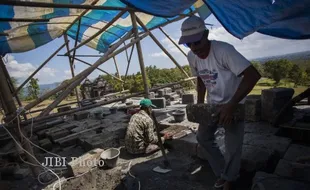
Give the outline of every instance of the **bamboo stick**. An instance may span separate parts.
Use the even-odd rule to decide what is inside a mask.
[[[92,66],[82,72],[80,77],[76,79],[73,83],[68,86],[66,90],[62,92],[58,98],[43,111],[41,113],[39,116],[40,117],[47,115],[65,98],[66,98],[69,93],[78,85],[93,71],[102,63],[102,59],[108,60],[109,58],[109,54],[110,54],[116,49],[126,40],[131,36],[131,32],[128,32],[127,34],[116,43],[112,46],[109,49],[104,55],[103,57],[101,60],[101,58]]]
[[[0,5],[7,5],[20,6],[33,7],[52,8],[66,8],[81,9],[85,9],[104,10],[120,10],[125,11],[134,10],[133,8],[125,7],[126,8],[122,7],[105,6],[97,5],[99,6],[89,5],[74,4],[56,3],[52,3],[34,2],[25,1],[9,0],[2,0],[0,3]]]
[[[149,90],[147,82],[147,78],[144,63],[143,56],[140,42],[137,42],[136,44],[138,56],[139,60],[140,68],[143,80],[145,94],[145,98],[148,98],[149,96]],[[131,14],[132,23],[134,32],[135,38],[138,38],[139,34],[138,36],[137,19],[137,18],[134,12],[129,13]]]
[[[74,78],[75,74],[74,75],[73,60],[75,60],[71,58],[70,53],[69,54],[68,58],[69,60],[69,64],[71,72],[72,78]],[[78,102],[80,101],[78,95],[78,90],[79,89],[75,88],[75,94]],[[68,39],[67,34],[64,34],[64,40],[67,41],[68,41]],[[69,49],[69,44],[66,44],[67,52]]]
[[[128,62],[125,75],[125,79],[124,80],[126,81],[129,69],[130,63],[131,63],[131,59],[133,54],[133,51],[135,46],[133,45],[131,50],[129,58],[128,57],[127,55],[127,60]]]
[[[59,91],[65,88],[74,81],[72,80],[64,82],[62,85],[61,85],[38,98],[37,100],[25,106],[25,109],[28,110],[35,106],[49,97],[53,95]],[[180,17],[174,19],[169,21],[169,22],[163,24],[158,26],[153,27],[149,29],[150,31],[156,29],[156,28],[165,26],[170,23],[178,21],[184,18],[185,17],[180,16]],[[143,34],[140,38],[142,39],[147,36],[144,35],[148,35],[148,32],[142,32],[138,34]],[[121,52],[117,52],[116,50],[115,55],[116,55]],[[193,14],[197,11],[195,11],[191,14]],[[81,74],[80,72],[79,76]]]
[[[42,68],[58,53],[69,41],[66,41],[63,45],[58,48],[55,52],[42,63],[30,76],[17,88],[13,95],[14,96],[23,88],[25,84],[27,84],[28,81]]]
[[[181,66],[174,58],[164,47],[157,39],[149,30],[138,17],[136,17],[139,24],[145,31],[149,31],[150,32],[150,36],[152,39],[162,50],[171,60],[182,72],[188,79],[189,76],[187,72],[186,74],[186,72]],[[195,85],[195,84],[192,80],[193,85]]]
[[[127,11],[123,10],[118,14],[108,23],[100,30],[97,32],[92,36],[87,39],[79,44],[78,46],[70,50],[66,53],[64,54],[67,55],[71,52],[81,47],[92,40],[93,39],[95,38],[110,27],[113,23],[119,19],[119,18]]]
[[[113,59],[115,66],[117,74],[119,79],[121,79],[118,67],[115,56],[114,55]]]
[[[0,22],[49,22],[49,19],[41,19],[25,18],[0,18]]]
[[[85,69],[84,71],[75,76],[74,78],[68,81],[63,82],[61,85],[46,93],[40,97],[38,98],[33,102],[32,102],[25,106],[25,109],[28,110],[32,108],[46,99],[51,96],[55,94],[61,90],[67,87],[80,77],[87,71]],[[102,57],[93,64],[93,66],[91,66],[96,68],[101,65],[101,64],[114,56],[115,56],[134,44],[138,41],[141,40],[147,36],[148,36],[149,32],[147,32],[137,39],[133,40],[128,44],[122,48],[119,49],[114,52],[110,55],[109,54],[108,58]],[[131,36],[131,32],[129,32],[130,34]],[[90,69],[89,67],[88,69]]]
[[[81,18],[90,10],[88,9],[84,10],[83,11],[70,25],[69,25],[64,32],[65,35],[69,29],[73,26],[76,21],[81,20]],[[89,5],[94,5],[100,0],[95,0]]]
[[[97,67],[99,68],[95,68],[98,70],[110,76],[115,79],[121,81],[119,82],[123,82],[124,81],[112,75],[106,71],[101,69],[102,68]],[[74,58],[75,60],[80,61],[80,62],[90,66],[91,66],[93,65],[83,60],[76,58]]]
[[[181,53],[187,57],[187,54],[182,50],[178,44],[177,45],[173,39],[171,39],[171,38],[160,26],[159,28],[164,35],[179,49]]]

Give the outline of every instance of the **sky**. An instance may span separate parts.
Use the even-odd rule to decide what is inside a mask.
[[[241,40],[237,39],[227,32],[212,15],[204,21],[213,26],[207,26],[210,31],[209,39],[227,42],[231,44],[242,54],[249,60],[256,58],[271,56],[282,55],[290,53],[306,51],[310,51],[310,40],[287,40],[264,35],[259,33],[254,33]],[[27,52],[8,54],[5,58],[7,68],[11,76],[16,78],[20,84],[56,50],[65,42],[62,36],[45,45],[33,50]],[[71,74],[68,57],[59,56],[55,56],[34,77],[39,79],[39,84],[49,84],[57,82],[62,82],[63,80],[71,78]],[[155,65],[159,68],[171,68],[176,66],[173,63],[149,37],[141,41],[144,62],[146,66]],[[163,35],[158,28],[152,32],[164,46],[174,57],[180,65],[188,65],[186,57]],[[169,24],[163,28],[169,36],[177,42],[181,34],[180,28],[183,20]],[[127,64],[125,52],[115,57],[118,64],[119,70],[121,75],[125,75]],[[139,63],[136,49],[135,48],[129,70],[129,75],[140,71]],[[110,60],[102,64],[100,68],[112,74],[116,73],[115,65],[112,58]],[[85,54],[99,55],[99,52],[86,46],[77,49],[76,55]],[[74,72],[79,73],[88,67],[88,66],[75,60],[75,65]],[[87,77],[93,79],[103,74],[101,71],[96,70]],[[79,59],[82,59],[92,64],[99,58],[88,58],[83,57]],[[70,38],[69,46],[72,48],[74,45],[74,40]],[[187,53],[189,49],[183,46],[179,46]],[[64,54],[66,49],[65,47],[57,54]],[[131,48],[129,48],[128,53],[130,52]]]

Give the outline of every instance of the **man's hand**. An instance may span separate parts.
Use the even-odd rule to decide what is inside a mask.
[[[238,104],[232,103],[229,103],[225,104],[220,108],[219,113],[220,114],[219,119],[219,124],[222,125],[228,125],[232,124],[234,118],[233,115],[236,109],[237,105]]]

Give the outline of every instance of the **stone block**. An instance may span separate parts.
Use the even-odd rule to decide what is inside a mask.
[[[64,123],[64,119],[58,119],[51,121],[46,123],[46,124],[48,128],[51,127],[52,127],[59,124]]]
[[[64,106],[62,107],[61,107],[57,109],[58,113],[65,112],[71,110],[71,106]]]
[[[154,92],[150,92],[149,95],[150,100],[151,99],[155,98],[155,93]]]
[[[283,157],[287,149],[291,143],[291,139],[283,137],[276,136],[268,134],[261,134],[247,133],[244,135],[244,139],[243,144],[246,145],[250,145],[254,146],[258,148],[269,149],[273,151],[281,158]]]
[[[281,109],[292,97],[294,93],[294,90],[290,88],[271,88],[273,89],[268,89],[262,90],[261,101],[261,107],[262,119],[265,121],[273,122],[273,121],[277,114]],[[287,119],[289,120],[292,115],[292,109],[288,109],[288,117],[283,118],[283,119]]]
[[[261,121],[261,116],[251,115],[245,115],[245,121],[250,122],[256,122]]]
[[[214,121],[214,118],[212,118],[212,114],[216,112],[219,108],[219,106],[215,106],[208,104],[189,104],[186,106],[187,120],[193,122],[198,123],[203,125],[207,125],[212,124],[210,123]],[[234,116],[237,120],[244,120],[244,106],[240,104],[239,104],[236,109]]]
[[[171,102],[172,101],[176,101],[180,99],[180,96],[177,94],[173,95],[170,97]]]
[[[111,136],[115,136],[119,139],[125,138],[126,131],[127,129],[127,125],[129,124],[125,123],[116,123],[108,127],[103,129],[102,131],[103,133],[107,133],[111,135]]]
[[[92,138],[80,138],[82,147],[86,150],[90,150],[96,148],[109,149],[107,148],[118,147],[119,145],[119,141],[116,137],[115,135],[111,135],[108,133],[103,133],[99,134],[95,134],[90,137]]]
[[[165,98],[153,98],[155,99],[151,99],[152,103],[153,104],[158,108],[165,108],[166,106],[166,102]]]
[[[266,122],[247,122],[246,124],[245,122],[245,127],[244,132],[247,133],[253,133],[265,135],[269,134],[274,135],[278,132],[279,132],[280,128],[276,128],[274,127],[270,124]]]
[[[28,168],[20,168],[14,172],[14,178],[18,180],[24,179],[26,177],[30,174],[30,169]]]
[[[46,135],[54,142],[58,139],[66,136],[70,134],[70,131],[66,129],[62,129],[64,130],[60,130],[55,132],[51,132]]]
[[[291,162],[281,159],[278,164],[274,173],[277,175],[284,177],[297,179],[310,182],[310,166],[304,166],[306,165]]]
[[[51,150],[53,145],[52,146],[52,142],[47,138],[44,139],[39,141],[39,146],[43,148],[43,149],[50,150]]]
[[[164,89],[166,94],[168,94],[172,93],[172,88],[167,87],[165,88]]]
[[[197,136],[193,133],[190,134],[182,138],[171,140],[173,141],[166,141],[166,144],[172,148],[174,150],[179,151],[187,155],[191,156],[195,156],[197,152],[197,147],[198,143],[196,137]]]
[[[194,94],[183,94],[182,97],[182,104],[193,104],[195,102],[195,98]]]
[[[88,118],[89,112],[87,111],[80,111],[82,112],[78,112],[74,114],[74,120],[78,121],[84,119]]]
[[[290,180],[285,178],[278,178],[280,177],[274,174],[271,174],[263,172],[256,172],[256,173],[253,179],[253,185],[251,189],[252,190],[263,190],[261,189],[268,190],[308,190],[309,188],[309,184],[303,183],[299,181]]]
[[[184,90],[183,89],[179,89],[175,91],[178,95],[182,96],[184,94]]]
[[[71,178],[71,176],[76,176],[85,173],[89,171],[99,163],[96,161],[99,161],[100,155],[103,151],[103,149],[98,148],[90,151],[75,159],[68,163],[68,174]]]
[[[291,144],[285,154],[283,159],[286,159],[284,160],[295,162],[299,157],[303,157],[308,156],[310,155],[310,147],[308,146],[301,145],[295,144]]]
[[[163,89],[161,89],[157,91],[158,95],[158,97],[163,97],[165,94],[165,90]]]
[[[258,147],[249,145],[243,145],[242,150],[241,165],[241,169],[245,170],[247,172],[262,171],[269,172],[273,172],[273,170],[276,166],[276,164],[278,160],[279,159],[274,156],[274,151],[272,150]]]

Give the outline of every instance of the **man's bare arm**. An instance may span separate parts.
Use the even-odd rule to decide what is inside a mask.
[[[197,99],[197,103],[204,103],[205,99],[206,88],[201,78],[198,75],[197,80],[197,92],[198,96]]]
[[[243,78],[238,88],[233,97],[230,101],[230,103],[237,104],[250,93],[258,81],[261,77],[261,76],[257,70],[252,65],[245,69],[241,75],[243,75]]]
[[[233,113],[235,109],[239,102],[249,94],[256,84],[257,82],[261,77],[260,73],[252,66],[250,66],[242,72],[241,75],[243,75],[243,78],[238,88],[230,102],[222,106],[221,110],[220,111],[220,115],[219,124],[222,124],[227,125],[231,124],[233,117]]]

